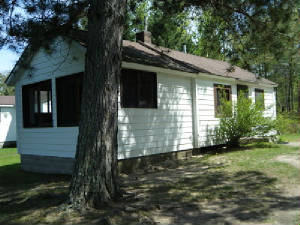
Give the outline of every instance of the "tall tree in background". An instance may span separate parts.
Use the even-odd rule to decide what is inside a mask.
[[[0,73],[0,96],[3,95],[7,96],[14,95],[14,88],[12,87],[10,87],[5,84],[6,76]]]
[[[145,23],[147,23],[147,30],[152,33],[152,43],[169,48],[182,51],[184,45],[186,45],[188,50],[192,52],[195,46],[193,39],[196,33],[192,30],[193,26],[191,18],[191,12],[188,10],[183,10],[182,12],[170,15],[167,14],[162,10],[154,5],[153,4],[153,0],[140,1],[132,0],[128,0],[126,20],[124,31],[124,39],[135,41],[135,34],[145,29]]]
[[[300,8],[295,7],[293,11],[291,20],[280,25],[283,27],[283,31],[277,34],[279,40],[282,44],[282,48],[273,49],[276,52],[273,62],[270,67],[270,78],[282,84],[278,88],[278,105],[280,110],[289,112],[297,109],[299,113],[300,101],[299,93],[300,67],[300,25],[299,27],[300,19]],[[298,104],[298,107],[295,106]]]
[[[226,5],[216,1],[207,2],[205,1],[179,1],[176,7],[168,1],[155,0],[154,2],[160,10],[168,9],[167,13],[172,14],[180,13],[182,9],[191,8],[199,15],[195,17],[194,22],[198,28],[198,34],[193,39],[197,46],[193,52],[195,54],[207,57],[229,61],[233,64],[253,72],[260,76],[265,77],[278,83],[278,98],[277,105],[279,110],[292,111],[297,108],[300,109],[299,84],[300,71],[299,67],[300,49],[300,19],[299,15],[300,9],[297,1],[292,0],[286,1],[265,1],[247,0],[242,2],[238,1],[226,1]]]
[[[197,27],[198,31],[198,36],[196,40],[197,47],[194,54],[202,56],[221,60],[225,60],[227,55],[230,50],[229,43],[230,38],[228,33],[226,30],[226,22],[219,17],[213,15],[211,10],[206,10],[201,12],[201,16],[199,18],[195,23]]]
[[[74,29],[78,28],[83,18],[87,16],[86,24],[88,32],[88,43],[85,66],[85,74],[83,82],[82,108],[77,147],[75,168],[70,187],[70,203],[76,208],[96,207],[117,197],[119,193],[117,163],[117,100],[121,62],[122,30],[125,19],[126,0],[34,0],[2,0],[0,4],[0,47],[7,45],[14,47],[29,42],[31,49],[36,49],[42,45],[49,46],[51,40],[59,35],[68,35]],[[194,9],[197,13],[194,18],[199,20],[205,11],[211,12],[208,16],[216,23],[223,22],[216,28],[221,30],[223,40],[217,46],[214,51],[227,56],[232,62],[236,62],[247,68],[251,65],[248,61],[252,56],[261,54],[264,44],[266,53],[280,42],[272,41],[273,34],[279,32],[277,24],[291,17],[291,11],[295,5],[296,0],[274,1],[248,0],[230,0],[226,1],[210,0],[182,0],[174,1],[152,0],[151,5],[154,11],[149,16],[149,28],[153,33],[154,42],[168,47],[180,49],[182,44],[187,42],[193,45],[195,38],[189,36],[185,30],[190,26],[188,19]],[[125,35],[132,35],[130,26],[126,26]],[[135,23],[139,29],[144,29],[137,19]],[[143,4],[142,0],[135,0],[139,4]],[[141,5],[141,12],[143,12],[143,5]],[[217,57],[216,53],[213,57]]]

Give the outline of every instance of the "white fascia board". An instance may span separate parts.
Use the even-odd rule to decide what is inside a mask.
[[[205,73],[198,73],[197,76],[197,78],[204,78],[209,80],[218,81],[218,80],[221,81],[226,81],[232,83],[236,83],[236,79],[234,78],[229,77],[225,77],[218,75],[209,74]]]
[[[5,81],[5,85],[6,84],[9,86],[14,86],[16,82],[14,82],[15,77],[16,75],[16,71],[20,70],[19,69],[19,65],[15,65],[14,67]]]
[[[273,84],[263,84],[255,82],[250,82],[242,81],[237,79],[237,84],[246,85],[253,87],[264,87],[268,88],[272,87],[276,87],[278,86],[277,84],[271,85]]]
[[[150,66],[136,63],[126,62],[122,61],[122,68],[130,69],[145,70],[151,72],[156,72],[164,74],[182,76],[194,78],[203,78],[207,80],[220,81],[224,81],[235,84],[240,84],[247,85],[253,87],[275,87],[278,85],[264,84],[260,84],[256,82],[246,81],[242,81],[238,79],[230,77],[223,77],[223,76],[204,73],[192,73],[163,68],[154,66]]]
[[[0,107],[7,107],[11,108],[15,106],[13,105],[0,105]]]
[[[129,69],[143,70],[151,72],[156,72],[171,75],[169,74],[174,75],[183,76],[192,77],[196,78],[198,74],[186,72],[176,70],[161,68],[162,67],[151,66],[142,64],[127,62],[122,61],[122,68]]]
[[[236,80],[233,78],[229,78],[211,74],[197,73],[193,73],[175,70],[162,68],[161,67],[151,66],[135,63],[127,62],[122,61],[122,68],[130,69],[143,70],[151,72],[156,72],[169,75],[173,75],[189,77],[194,78],[203,78],[213,80],[217,80],[215,79],[221,80],[230,81],[234,82]]]
[[[238,84],[245,85],[253,87],[276,87],[279,85],[265,84],[261,84],[257,82],[249,81],[243,81],[237,78],[225,77],[214,75],[202,73],[199,73],[199,76],[204,78],[204,77],[211,80],[216,80],[214,79],[230,81],[234,83],[234,84]]]

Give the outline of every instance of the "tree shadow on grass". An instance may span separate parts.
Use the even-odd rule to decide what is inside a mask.
[[[80,216],[80,220],[72,222],[72,224],[103,224],[102,218],[107,216],[116,220],[116,224],[151,224],[149,220],[161,222],[161,224],[238,224],[245,222],[252,224],[262,222],[267,219],[276,210],[286,211],[299,209],[300,196],[288,197],[275,187],[276,178],[269,177],[264,173],[257,171],[243,171],[230,173],[223,170],[224,164],[214,164],[192,159],[182,163],[178,163],[176,168],[165,167],[145,173],[133,174],[123,180],[124,189],[136,197],[125,198],[120,202],[97,211],[92,211]],[[59,215],[59,207],[66,199],[70,176],[36,174],[21,171],[19,164],[8,166],[0,167],[0,224],[13,225],[38,224],[50,213],[54,219],[46,224],[62,224],[66,222],[63,214]],[[124,207],[132,207],[129,211],[124,211]],[[140,216],[149,218],[146,222]]]
[[[67,189],[70,178],[69,176],[40,174],[27,172],[22,171],[20,164],[14,164],[10,165],[2,166],[0,168],[0,224],[18,224],[11,221],[12,219],[16,220],[25,216],[36,210],[48,209],[54,206],[58,206],[66,200],[67,194]]]
[[[277,179],[269,177],[265,174],[258,171],[244,171],[233,173],[229,173],[219,170],[213,169],[213,165],[204,165],[205,170],[202,170],[200,165],[197,173],[194,167],[173,170],[175,172],[155,174],[149,181],[145,180],[141,184],[136,186],[137,193],[141,189],[145,196],[143,201],[143,205],[148,206],[159,205],[159,210],[155,210],[149,214],[157,215],[155,220],[168,218],[170,224],[239,224],[243,222],[255,223],[264,221],[269,218],[272,213],[279,210],[286,211],[299,209],[300,196],[290,197],[285,196],[282,192],[273,186]],[[149,188],[146,187],[148,183]]]
[[[224,145],[223,145],[204,147],[200,149],[195,150],[195,154],[210,154],[208,155],[221,154],[231,152],[238,152],[247,150],[251,150],[259,148],[263,149],[268,148],[278,148],[282,147],[280,145],[269,142],[253,142],[249,144],[242,144],[241,146],[237,147],[228,147]]]

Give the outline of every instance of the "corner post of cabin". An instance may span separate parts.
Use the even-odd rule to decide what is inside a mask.
[[[198,124],[199,124],[198,120],[198,116],[197,91],[197,83],[196,78],[191,78],[192,93],[191,98],[192,96],[192,111],[193,129],[193,147],[195,148],[199,148],[199,139]]]
[[[51,101],[52,108],[51,106],[52,111],[52,115],[53,127],[57,128],[57,112],[56,105],[57,107],[56,100],[56,81],[55,77],[51,79],[52,87],[51,94],[52,92],[52,103]]]

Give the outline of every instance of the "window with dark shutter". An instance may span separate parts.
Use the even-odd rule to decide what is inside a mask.
[[[129,69],[123,69],[121,76],[121,106],[124,108],[157,108],[157,78],[156,73],[142,71]]]
[[[32,127],[52,127],[52,107],[51,84],[51,80],[45,81],[28,85],[24,85],[22,88],[22,94],[23,116],[23,124],[25,128]]]
[[[237,88],[237,96],[240,97],[241,95],[245,95],[243,96],[247,98],[249,97],[249,90],[247,85],[239,85],[238,83]]]
[[[264,108],[264,90],[260,89],[255,89],[255,104],[263,108]]]
[[[215,117],[219,117],[221,116],[220,113],[222,101],[224,99],[228,101],[231,101],[231,87],[230,85],[214,84],[214,94],[215,112]]]
[[[62,77],[56,79],[56,91],[57,113],[57,124],[59,127],[78,126],[80,118],[81,104],[82,85],[83,73],[74,74]]]

